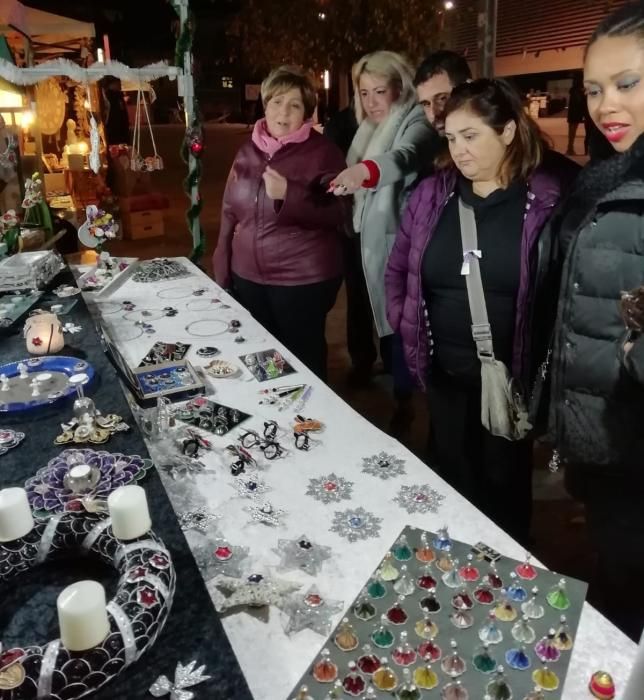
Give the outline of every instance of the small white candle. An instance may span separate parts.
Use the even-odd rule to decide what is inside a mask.
[[[0,542],[6,542],[15,540],[25,536],[33,529],[34,523],[30,506],[28,500],[26,491],[23,488],[15,487],[0,490]]]
[[[110,626],[107,614],[105,591],[102,585],[95,581],[86,580],[70,585],[61,592],[57,600],[58,617],[61,642],[70,651],[83,651],[97,646],[106,638],[110,631]]]
[[[112,527],[115,537],[121,540],[131,540],[145,535],[151,528],[151,521],[145,492],[143,488],[137,485],[128,485],[117,488],[108,498],[108,508],[112,522]]]

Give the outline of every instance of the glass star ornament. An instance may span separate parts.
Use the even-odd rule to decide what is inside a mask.
[[[371,538],[377,538],[380,534],[382,519],[367,511],[363,507],[335,512],[332,525],[330,531],[335,533],[353,543],[360,540],[365,540]]]
[[[206,582],[218,575],[224,575],[235,578],[240,577],[246,564],[249,548],[233,545],[223,538],[218,538],[213,541],[198,544],[193,550],[193,555]]]
[[[212,584],[229,595],[217,604],[217,608],[222,612],[239,607],[261,607],[273,605],[281,609],[285,607],[289,595],[298,590],[298,584],[269,577],[256,573],[244,578],[238,578],[222,575],[218,575],[212,579]]]
[[[43,517],[68,510],[95,510],[94,505],[107,501],[107,497],[118,487],[133,483],[143,478],[152,465],[152,461],[137,455],[127,455],[87,449],[68,449],[61,452],[53,458],[32,477],[26,481],[25,486],[30,504],[36,517]],[[88,467],[86,479],[74,481],[77,485],[74,490],[69,488],[69,473],[75,467]]]
[[[221,516],[216,514],[204,507],[200,507],[187,511],[181,512],[177,514],[178,523],[183,531],[195,530],[203,534],[205,534]]]
[[[402,485],[392,501],[402,508],[409,514],[418,513],[424,514],[429,513],[437,513],[439,508],[445,497],[428,484]]]
[[[377,454],[362,459],[363,465],[362,472],[386,480],[405,474],[405,460],[383,451]]]
[[[195,668],[197,662],[193,660],[185,666],[178,661],[175,672],[174,681],[171,681],[164,675],[159,676],[149,689],[149,693],[156,698],[160,698],[169,695],[171,700],[191,700],[196,696],[193,692],[187,689],[195,686],[210,679],[210,676],[204,675],[205,665]]]
[[[303,594],[297,593],[290,598],[283,611],[289,616],[284,626],[284,630],[287,635],[293,634],[305,629],[309,629],[325,637],[330,633],[333,616],[341,612],[343,608],[343,602],[327,599],[321,595],[315,584]]]
[[[319,572],[325,560],[330,558],[332,553],[331,547],[319,545],[311,541],[306,535],[302,536],[294,540],[278,539],[278,548],[274,550],[280,557],[280,567],[284,570],[301,570],[313,576]]]
[[[333,503],[351,499],[354,482],[348,480],[333,473],[310,479],[306,494],[325,504]]]

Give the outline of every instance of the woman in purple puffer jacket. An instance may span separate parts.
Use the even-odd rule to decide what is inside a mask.
[[[547,237],[540,235],[560,198],[562,182],[570,178],[571,170],[564,164],[546,169],[542,164],[547,148],[536,124],[525,114],[518,95],[505,81],[482,79],[455,88],[446,107],[446,134],[450,152],[435,174],[421,182],[411,198],[395,242],[386,271],[387,314],[391,327],[401,334],[408,366],[420,386],[427,390],[431,417],[429,463],[452,485],[519,541],[528,541],[531,510],[532,443],[528,440],[513,442],[492,435],[482,426],[480,365],[471,331],[471,317],[465,281],[461,273],[463,261],[458,205],[459,196],[475,210],[481,271],[495,354],[510,369],[513,377],[528,387],[533,374],[533,335],[537,323],[533,317],[536,286],[547,279]]]

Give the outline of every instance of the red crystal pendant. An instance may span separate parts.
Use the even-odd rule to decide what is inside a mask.
[[[426,641],[421,644],[418,648],[418,652],[421,657],[425,660],[430,662],[434,662],[440,659],[442,655],[442,650],[435,642],[431,641]]]
[[[365,679],[360,675],[354,672],[350,672],[344,679],[342,683],[345,693],[352,696],[356,697],[362,694],[366,687]]]
[[[408,617],[407,613],[404,610],[399,604],[396,604],[387,611],[386,615],[388,620],[394,624],[403,624],[407,621]]]
[[[517,566],[515,570],[519,577],[525,580],[533,580],[537,578],[537,570],[530,564],[526,560],[526,562]]]
[[[427,590],[436,589],[437,585],[436,580],[432,576],[428,575],[422,575],[417,580],[417,584],[419,588]]]
[[[482,587],[475,590],[474,595],[475,599],[481,604],[486,605],[491,605],[495,600],[494,595],[490,589],[485,587]]]
[[[377,656],[376,657],[374,654],[362,655],[358,660],[357,664],[360,670],[364,673],[370,675],[374,673],[377,669],[381,667],[381,663]]]

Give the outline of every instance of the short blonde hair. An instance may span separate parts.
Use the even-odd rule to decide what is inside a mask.
[[[352,68],[352,78],[355,97],[355,110],[358,123],[364,121],[365,115],[359,93],[359,88],[360,77],[365,73],[384,77],[390,85],[398,90],[399,96],[397,103],[404,104],[415,98],[415,91],[413,83],[413,72],[411,67],[404,57],[397,53],[389,51],[376,51],[362,57]]]
[[[317,103],[317,96],[315,87],[310,77],[297,67],[285,65],[275,69],[265,78],[261,85],[261,96],[264,109],[272,98],[296,88],[300,90],[304,107],[305,115],[305,119],[310,119],[314,114]]]

